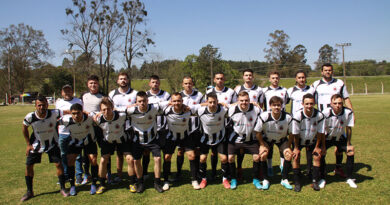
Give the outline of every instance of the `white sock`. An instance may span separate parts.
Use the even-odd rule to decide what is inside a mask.
[[[268,168],[272,168],[272,157],[271,159],[267,159],[267,164]]]

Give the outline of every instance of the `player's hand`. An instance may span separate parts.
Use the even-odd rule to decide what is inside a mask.
[[[260,145],[259,150],[259,155],[260,157],[264,154],[268,153],[269,149],[270,148],[266,145]]]
[[[298,148],[294,148],[293,153],[293,158],[295,158],[299,157],[300,153],[300,150]]]
[[[316,156],[321,155],[322,155],[322,149],[318,148],[320,147],[315,147],[312,153],[312,154]]]
[[[182,106],[183,112],[187,112],[192,110],[191,109],[189,106],[185,105]]]
[[[96,121],[97,121],[97,120],[102,114],[102,112],[100,112],[96,113],[93,117],[93,120]]]
[[[225,107],[228,107],[228,104],[223,102],[219,102],[219,104]]]
[[[26,154],[26,156],[28,156],[31,150],[32,152],[33,148],[32,145],[28,144],[30,145],[27,145]]]
[[[252,104],[259,108],[261,108],[261,106],[256,102],[251,102]]]

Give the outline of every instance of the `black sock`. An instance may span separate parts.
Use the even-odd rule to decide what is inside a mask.
[[[320,167],[317,166],[313,166],[313,176],[312,174],[313,179],[312,177],[313,182],[319,182],[320,180]]]
[[[300,176],[301,172],[300,168],[295,168],[293,169],[294,183],[297,184],[301,184],[300,181]]]
[[[343,154],[341,153],[342,154],[337,154],[336,152],[336,168],[341,168],[341,166],[343,158]]]
[[[65,189],[65,175],[63,174],[59,176],[58,177],[60,184],[61,189]]]
[[[33,177],[29,176],[25,176],[25,179],[27,188],[27,192],[31,192],[32,194],[33,190]]]
[[[181,175],[181,172],[184,161],[184,155],[182,156],[177,156],[177,174],[180,175]]]
[[[211,155],[211,162],[212,172],[212,176],[215,176],[216,175],[216,171],[218,162],[218,156],[216,153],[215,155]]]
[[[102,186],[106,186],[106,183],[105,182],[106,178],[99,177],[100,185]]]
[[[245,154],[243,152],[242,154],[240,153],[238,154],[237,155],[237,168],[241,169],[242,168],[242,164],[244,159]]]
[[[307,165],[307,171],[308,173],[312,173],[313,163],[312,161],[313,157],[312,152],[310,150],[306,149]]]
[[[107,169],[107,174],[110,175],[111,175],[111,157],[108,158]]]
[[[190,162],[190,169],[192,180],[196,180],[197,171],[196,168],[196,160],[189,160]]]
[[[150,160],[150,154],[146,155],[143,155],[142,161],[143,171],[143,175],[147,175],[148,173],[148,167]]]
[[[236,166],[234,162],[233,163],[229,163],[229,166],[231,175],[231,179],[236,179],[237,178],[236,173]]]
[[[290,170],[291,166],[291,161],[284,160],[284,162],[282,174],[282,179],[285,180],[283,179],[288,179],[288,174]]]
[[[130,184],[130,185],[134,185],[136,182],[136,177],[137,176],[133,175],[128,177],[131,179],[129,180]]]
[[[88,156],[84,154],[84,156],[82,158],[83,166],[84,170],[84,174],[86,175],[90,175],[89,169],[89,165],[90,165]]]
[[[171,161],[164,161],[163,166],[163,177],[165,181],[168,181],[169,176],[171,172]]]
[[[346,167],[347,170],[346,175],[348,179],[351,179],[353,171],[354,165],[354,156],[347,156]]]
[[[320,167],[320,177],[321,179],[325,179],[326,175],[326,165],[325,156],[322,156],[320,162],[321,160],[320,164],[321,162]]]
[[[273,149],[274,145],[272,143],[269,147],[268,156],[267,154],[267,159],[272,159],[273,157]]]
[[[222,174],[224,178],[228,178],[229,176],[229,164],[227,163],[221,163],[221,168]]]
[[[96,185],[96,183],[98,180],[98,165],[92,165],[91,168],[92,184],[95,185]]]
[[[206,178],[207,173],[206,175],[207,167],[207,163],[206,162],[204,163],[200,163],[200,169],[199,170],[201,179],[202,178]]]
[[[137,178],[137,182],[141,184],[145,183],[144,182],[144,180],[142,176],[141,178]]]
[[[200,166],[200,155],[196,155],[195,158],[195,166],[197,177],[198,179],[198,177],[200,173],[199,174]]]
[[[268,166],[267,168],[267,162],[265,161],[260,161],[260,165],[262,172],[263,179],[269,180],[268,179],[268,175],[267,170]]]
[[[159,178],[155,178],[154,181],[154,183],[160,185],[161,183],[161,179]]]
[[[68,173],[69,181],[71,186],[75,186],[75,166],[68,166]]]
[[[254,162],[253,160],[253,179],[259,179],[260,167],[260,162]]]

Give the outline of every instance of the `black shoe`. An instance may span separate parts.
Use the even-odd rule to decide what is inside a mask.
[[[145,188],[144,183],[138,183],[136,187],[137,189],[138,190],[135,192],[140,193],[144,192]]]
[[[318,191],[320,191],[319,183],[317,182],[313,182],[312,186],[313,190]]]
[[[301,190],[301,184],[297,183],[296,185],[295,183],[294,190],[296,192],[300,192]]]
[[[181,174],[176,174],[175,178],[174,178],[171,180],[169,181],[174,182],[179,182],[181,179]]]
[[[25,193],[21,199],[21,203],[22,202],[26,201],[34,197],[34,194],[31,192],[27,192],[26,195]]]
[[[164,192],[163,191],[163,190],[160,184],[158,183],[154,183],[154,188],[160,193]]]

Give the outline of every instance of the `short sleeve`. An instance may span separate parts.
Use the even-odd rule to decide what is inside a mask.
[[[259,115],[256,120],[256,123],[254,129],[255,132],[262,132],[263,128],[263,122],[261,118],[260,117]]]
[[[26,126],[30,126],[32,122],[32,114],[30,113],[26,115],[23,121],[23,124]]]
[[[348,120],[347,126],[350,127],[354,127],[354,114],[352,111],[348,116],[347,120]]]
[[[291,123],[291,132],[293,135],[297,135],[300,134],[300,121],[294,118],[293,119]]]

